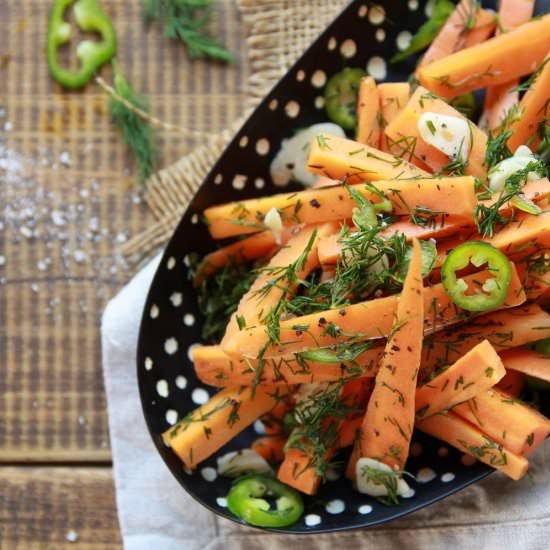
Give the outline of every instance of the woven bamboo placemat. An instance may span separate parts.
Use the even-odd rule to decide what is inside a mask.
[[[0,263],[0,462],[109,460],[107,420],[100,363],[99,322],[105,303],[133,274],[117,251],[124,241],[149,227],[154,220],[134,185],[132,167],[125,148],[108,119],[106,95],[93,83],[81,92],[65,92],[50,80],[45,60],[47,17],[53,0],[1,0],[0,11]],[[118,59],[130,83],[149,96],[152,113],[177,126],[211,132],[228,126],[242,113],[243,87],[248,78],[244,29],[234,0],[218,0],[219,16],[213,30],[243,62],[228,66],[202,61],[190,63],[181,45],[170,43],[156,25],[147,32],[142,23],[141,0],[101,0],[115,26],[119,40]],[[192,136],[173,130],[160,133],[161,165],[169,165],[200,143]],[[111,74],[106,67],[101,74],[110,81]]]
[[[247,31],[248,58],[250,65],[250,74],[246,87],[247,94],[246,109],[242,117],[226,130],[214,135],[202,145],[172,165],[156,174],[148,181],[145,198],[157,221],[122,247],[122,253],[129,259],[138,260],[146,256],[169,239],[188,203],[213,164],[245,118],[285,73],[296,60],[348,2],[344,0],[308,0],[301,2],[290,0],[237,0]]]

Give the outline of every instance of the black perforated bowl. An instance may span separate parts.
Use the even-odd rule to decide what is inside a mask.
[[[385,63],[396,51],[397,42],[404,33],[413,33],[426,19],[426,1],[391,0],[382,2],[384,8],[374,8],[371,2],[353,1],[307,51],[258,107],[234,138],[203,183],[186,212],[167,247],[150,289],[142,319],[138,347],[138,374],[140,395],[147,424],[158,451],[177,480],[199,502],[217,514],[241,523],[223,506],[231,481],[220,476],[212,480],[216,456],[212,457],[192,473],[185,470],[182,463],[162,442],[161,435],[173,422],[204,402],[216,390],[204,386],[196,377],[190,359],[190,348],[200,343],[201,321],[188,275],[187,261],[191,253],[205,254],[217,247],[199,217],[206,207],[225,202],[281,192],[270,183],[269,166],[282,141],[300,128],[326,120],[321,100],[323,80],[346,66],[367,68],[378,80],[399,81],[407,80],[414,67],[416,59],[396,65]],[[422,434],[416,434],[413,449],[417,451],[407,464],[407,470],[415,474],[422,468],[430,468],[435,477],[426,483],[411,482],[415,495],[390,508],[353,490],[350,482],[344,478],[324,484],[316,496],[306,497],[304,519],[281,531],[292,533],[315,533],[370,526],[391,520],[439,500],[488,475],[491,470],[480,463],[467,466],[461,463],[461,454]],[[257,434],[252,426],[221,449],[219,453],[249,447]],[[327,512],[326,505],[333,500],[342,500],[345,509],[338,513]],[[342,509],[342,502],[328,507],[332,511]],[[539,2],[537,12],[542,11],[543,3]]]

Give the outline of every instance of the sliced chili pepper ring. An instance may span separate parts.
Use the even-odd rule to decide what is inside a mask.
[[[85,85],[99,68],[113,57],[116,52],[116,35],[111,20],[106,14],[97,0],[77,0],[74,4],[74,17],[77,25],[82,31],[100,33],[101,41],[83,40],[77,47],[76,54],[80,62],[79,69],[71,70],[62,67],[59,61],[59,48],[71,40],[71,25],[64,19],[65,11],[75,0],[56,0],[51,10],[48,27],[47,44],[47,58],[50,72],[54,79],[63,86],[69,88],[79,88]]]
[[[347,130],[353,130],[357,122],[357,116],[356,112],[360,81],[366,74],[363,69],[348,67],[331,77],[327,83],[324,91],[325,107],[327,115],[331,121],[337,124]]]
[[[469,311],[485,311],[502,305],[506,298],[512,275],[512,270],[510,262],[504,254],[490,244],[480,241],[470,241],[460,245],[450,252],[444,262],[441,271],[441,279],[445,290],[453,302],[460,307]],[[482,286],[473,293],[467,294],[469,288],[464,279],[457,276],[457,272],[467,267],[470,263],[478,268],[486,264],[488,270],[494,277],[487,279]]]
[[[303,512],[303,503],[299,493],[275,479],[264,475],[250,475],[242,478],[235,483],[229,493],[227,499],[228,508],[235,515],[251,525],[262,527],[284,527],[295,523],[301,516]],[[274,507],[269,503],[274,501]]]

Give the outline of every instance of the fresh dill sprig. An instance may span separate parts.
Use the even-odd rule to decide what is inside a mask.
[[[316,473],[323,481],[326,477],[327,461],[327,454],[334,446],[338,439],[341,422],[346,415],[362,410],[346,404],[340,398],[341,390],[346,381],[342,380],[318,388],[297,404],[294,410],[294,416],[299,425],[291,433],[286,444],[286,448],[295,448],[301,450],[309,459],[301,471],[295,473],[296,478],[313,467]]]
[[[505,217],[500,211],[503,206],[516,197],[521,194],[523,186],[526,182],[530,172],[536,172],[542,175],[546,175],[548,170],[545,163],[539,160],[533,160],[524,168],[511,175],[507,178],[503,189],[494,203],[489,206],[479,202],[474,209],[474,214],[477,231],[482,237],[492,237],[497,226],[503,226],[510,222],[512,218]]]
[[[155,141],[155,131],[140,113],[148,112],[148,104],[146,98],[134,90],[123,76],[117,63],[113,61],[114,79],[114,91],[124,102],[111,95],[109,106],[109,112],[114,125],[118,128],[122,135],[124,142],[133,155],[138,168],[138,181],[143,184],[153,173],[156,163],[158,153]],[[132,109],[130,105],[135,107],[139,112]]]
[[[399,496],[398,492],[399,486],[399,480],[405,475],[414,478],[414,476],[408,472],[399,470],[388,470],[377,468],[370,466],[364,466],[360,471],[361,476],[376,484],[381,485],[386,489],[387,495],[383,497],[376,497],[380,502],[388,506],[399,504]]]
[[[256,275],[249,262],[240,262],[231,258],[226,265],[208,277],[201,280],[200,285],[196,288],[197,304],[204,319],[202,326],[201,337],[205,340],[219,341],[223,335],[231,314],[235,311],[241,298],[249,289]],[[194,271],[199,264],[197,256],[192,256],[190,274],[194,276]],[[247,320],[243,319],[241,321],[237,320],[238,324],[245,324]]]
[[[212,0],[144,0],[143,13],[145,22],[148,26],[154,21],[158,21],[163,25],[165,34],[168,38],[182,42],[186,47],[190,58],[203,58],[208,57],[225,62],[234,62],[234,56],[214,37],[209,34],[208,27],[211,19],[212,9]]]
[[[511,91],[524,92],[528,90],[531,86],[538,78],[544,69],[546,65],[550,60],[550,58],[546,58],[543,62],[526,80],[510,90]]]
[[[505,130],[495,134],[489,131],[486,152],[484,159],[483,164],[487,169],[488,171],[503,160],[512,156],[512,152],[508,147],[507,143],[513,132],[510,130]]]

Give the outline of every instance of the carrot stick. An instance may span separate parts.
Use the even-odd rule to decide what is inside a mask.
[[[361,456],[378,459],[393,468],[403,469],[407,459],[414,424],[416,384],[421,355],[424,320],[424,305],[422,279],[422,254],[419,242],[414,240],[411,260],[397,307],[391,335],[388,339],[376,378],[376,383],[362,423]]]
[[[501,352],[500,355],[506,369],[510,369],[545,381],[550,382],[550,358],[533,350],[519,347]]]
[[[186,416],[175,425],[164,432],[163,439],[181,459],[187,467],[192,469],[215,452],[262,415],[277,405],[279,401],[285,397],[288,391],[287,387],[266,386],[257,386],[254,396],[251,389],[242,387],[225,389],[215,395],[204,405],[198,408]]]
[[[357,115],[358,124],[356,141],[374,148],[379,148],[380,137],[381,133],[380,122],[381,115],[379,105],[379,97],[377,87],[374,78],[368,76],[361,79],[358,96]]]
[[[483,121],[482,126],[490,129],[494,129],[500,125],[503,119],[512,107],[519,102],[519,92],[513,89],[520,83],[518,79],[513,80],[487,89],[485,97],[484,107],[484,111],[481,117]],[[535,1],[531,0],[501,0],[498,9],[499,28],[504,32],[508,32],[528,22],[531,18],[533,14]]]
[[[196,285],[232,260],[240,263],[252,260],[268,255],[277,245],[273,232],[269,231],[262,231],[244,239],[226,246],[208,254],[204,257],[197,269],[194,279],[194,284]],[[282,241],[286,242],[291,233],[287,230],[287,238]]]
[[[425,376],[436,369],[453,363],[486,338],[498,352],[530,343],[543,338],[550,337],[550,315],[534,304],[527,305],[506,310],[488,313],[471,320],[466,324],[459,327],[439,332],[424,339],[422,363],[422,370]]]
[[[416,427],[421,431],[444,441],[456,448],[464,452],[502,472],[512,479],[517,480],[524,476],[528,468],[528,461],[522,456],[514,453],[503,447],[489,437],[483,432],[468,422],[452,412],[439,414],[417,423]]]
[[[483,166],[487,144],[487,135],[467,119],[458,111],[444,101],[436,97],[425,88],[419,86],[409,100],[405,107],[384,130],[393,153],[411,159],[419,159],[436,171],[442,170],[450,161],[450,157],[423,140],[418,127],[418,122],[423,113],[436,113],[456,117],[468,122],[470,132],[468,161],[465,169],[465,173],[481,178],[485,178],[487,168]]]
[[[473,0],[462,0],[457,6],[433,41],[418,65],[423,66],[445,57],[455,52],[482,42],[490,36],[495,26],[495,15],[487,10],[479,9]]]
[[[346,180],[349,184],[365,181],[371,181],[428,177],[429,173],[403,159],[396,158],[392,155],[366,145],[362,145],[352,140],[325,135],[320,135],[312,143],[308,159],[308,171],[337,180]]]
[[[316,493],[318,489],[322,479],[318,474],[316,467],[316,459],[311,450],[306,451],[302,448],[292,447],[286,450],[284,459],[277,473],[277,477],[280,481],[293,488],[305,494],[312,495]],[[326,462],[333,456],[337,449],[335,448],[329,450],[322,459]],[[301,447],[307,448],[307,442],[302,442]]]
[[[274,463],[282,462],[284,458],[284,453],[283,449],[287,440],[286,436],[276,435],[264,436],[257,439],[253,442],[251,448],[269,462]]]
[[[523,144],[528,144],[531,148],[536,149],[540,142],[540,137],[538,133],[539,125],[542,121],[547,120],[549,113],[549,103],[548,90],[550,86],[550,52],[548,53],[540,73],[522,98],[519,106],[520,114],[510,127],[513,133],[508,141],[508,145],[513,151]]]
[[[277,476],[280,481],[306,494],[315,494],[321,482],[318,466],[318,457],[313,447],[312,441],[302,439],[287,446],[283,462],[279,468]],[[366,402],[370,395],[372,385],[370,381],[358,379],[346,383],[342,389],[339,399],[348,406],[353,408],[365,406]],[[340,418],[328,417],[323,422],[321,431],[326,430],[338,434],[333,443],[326,451],[323,457],[323,462],[327,462],[343,444],[348,442],[342,440],[341,435],[342,428],[347,422],[351,422],[350,418]],[[294,432],[290,436],[289,441],[293,441]],[[297,428],[298,433],[301,428]]]
[[[377,88],[380,102],[381,123],[380,150],[391,153],[388,146],[386,137],[383,130],[388,124],[392,122],[401,111],[409,100],[410,92],[410,84],[406,82],[396,82],[380,83]]]
[[[451,221],[440,224],[430,224],[425,226],[417,225],[407,221],[396,221],[381,232],[381,236],[389,237],[395,234],[404,234],[408,240],[415,238],[422,240],[433,238],[439,239],[462,232],[467,233],[468,239],[472,237],[472,226],[467,225],[466,222]],[[339,234],[335,233],[319,240],[318,248],[319,262],[324,265],[336,263],[340,256],[342,247]],[[550,183],[546,177],[536,181],[526,183],[522,190],[525,197],[537,203],[541,203],[550,197]],[[498,210],[501,215],[509,215],[512,209],[511,203],[506,203]],[[498,196],[479,202],[488,207],[496,203]]]
[[[265,216],[273,207],[281,214],[281,220],[284,226],[335,221],[351,218],[353,210],[357,205],[346,188],[340,185],[317,189],[313,189],[232,203],[211,207],[204,211],[209,224],[209,230],[213,238],[217,239],[258,231],[258,220],[262,223]],[[477,203],[473,178],[469,176],[436,179],[417,179],[413,181],[399,180],[377,182],[374,186],[392,202],[394,215],[409,215],[419,205],[438,213],[435,225],[440,221],[465,220],[473,221],[473,209]],[[375,203],[380,202],[380,197],[365,185],[357,184],[352,187],[363,196]]]
[[[537,216],[523,213],[517,215],[515,219],[498,232],[492,237],[480,239],[475,232],[465,233],[443,241],[438,247],[438,256],[435,267],[441,267],[448,253],[461,243],[471,240],[481,240],[490,244],[504,253],[512,260],[519,261],[550,247],[550,206],[543,206],[543,212]]]
[[[261,421],[263,425],[265,433],[268,435],[279,435],[283,433],[284,429],[284,418],[286,414],[292,410],[291,398],[287,399],[282,399],[267,413],[261,416]]]
[[[319,238],[336,231],[336,224],[313,225],[297,231],[284,248],[280,249],[256,279],[249,290],[241,299],[235,313],[232,315],[221,343],[223,348],[239,330],[239,324],[246,323],[253,325],[259,323],[270,311],[282,299],[298,285],[297,281],[304,278],[314,269],[318,266],[317,243]],[[294,266],[293,275],[297,280],[288,280],[287,272],[290,266]]]
[[[516,264],[528,301],[537,301],[540,305],[545,305],[550,297],[550,260],[544,252],[541,256],[533,257],[529,256],[522,261]],[[326,239],[319,242],[318,254],[321,260],[321,247]]]
[[[263,358],[276,357],[319,347],[328,347],[338,344],[355,342],[386,337],[391,333],[393,320],[399,301],[399,294],[370,300],[341,308],[328,310],[282,321],[279,325],[279,344],[267,344],[269,338],[266,328],[261,326],[246,328],[236,333],[231,342],[231,346],[223,349],[231,355],[242,355],[253,358],[257,358],[264,347]],[[470,315],[459,308],[452,302],[440,283],[425,288],[424,294],[425,324],[425,335],[468,319]],[[522,304],[526,299],[518,276],[514,266],[508,294],[502,308],[512,307]],[[466,283],[477,281],[481,283],[492,275],[486,271],[465,276]]]
[[[418,74],[421,84],[442,97],[452,98],[472,90],[500,84],[531,73],[543,60],[550,47],[550,16],[546,15],[523,25],[513,31],[501,34],[480,44],[456,53],[419,68]]]
[[[492,439],[515,454],[529,454],[538,448],[550,433],[550,420],[541,414],[537,410],[498,390],[492,389],[478,394],[472,399],[455,407],[453,412],[480,429]]]
[[[488,340],[484,340],[441,373],[428,381],[416,391],[416,414],[419,419],[425,418],[451,408],[459,403],[464,402],[494,386],[505,376],[505,370],[500,358]]]
[[[199,346],[192,349],[192,355],[196,374],[203,383],[216,387],[224,387],[240,385],[249,386],[254,383],[258,368],[262,369],[259,382],[263,384],[295,384],[337,381],[358,376],[369,377],[374,377],[378,368],[378,363],[382,350],[378,348],[368,349],[360,354],[355,359],[348,361],[338,361],[336,353],[332,353],[332,362],[324,362],[312,360],[307,357],[307,352],[303,357],[291,354],[278,358],[266,358],[262,362],[257,359],[240,356],[232,357],[228,355],[218,346]]]

